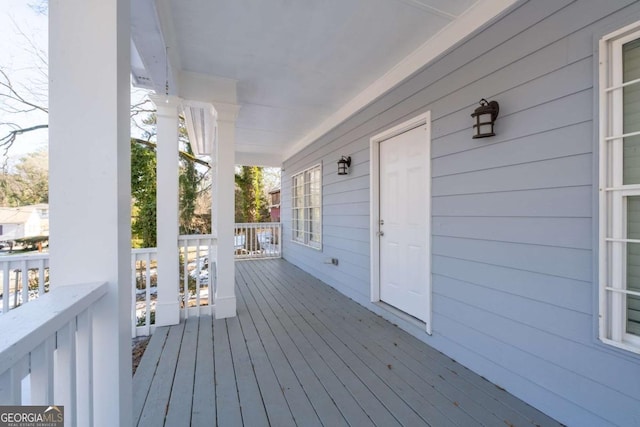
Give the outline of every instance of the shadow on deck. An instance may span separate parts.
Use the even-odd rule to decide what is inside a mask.
[[[216,321],[209,317],[191,318],[177,326],[158,328],[152,338],[134,378],[134,418],[139,426],[198,426],[225,425],[268,426],[318,425],[333,426],[403,425],[460,426],[501,426],[560,425],[552,419],[472,372],[287,262],[279,259],[236,263],[238,317]]]

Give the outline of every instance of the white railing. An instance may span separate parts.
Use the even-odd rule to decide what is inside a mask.
[[[132,318],[132,337],[142,336],[146,336],[151,334],[155,328],[155,312],[157,297],[157,248],[143,248],[141,249],[132,249],[131,260]]]
[[[178,238],[180,251],[180,279],[179,292],[181,304],[181,314],[185,319],[191,315],[210,314],[215,290],[217,251],[217,239],[212,235],[182,235]]]
[[[278,258],[282,257],[281,246],[281,223],[236,223],[235,228],[234,247],[235,259]]]
[[[107,283],[90,284],[59,287],[34,301],[0,317],[0,401],[0,405],[49,405],[53,402],[64,407],[66,425],[92,426],[93,386],[92,308],[107,292]]]
[[[211,313],[215,288],[217,249],[217,239],[212,235],[181,235],[178,241],[180,252],[180,278],[178,284],[183,317],[205,313]],[[30,255],[11,255],[0,257],[0,277],[2,285],[2,295],[0,299],[0,313],[5,313],[14,308],[32,300],[48,291],[49,254],[32,254]],[[157,248],[152,248],[132,249],[131,261],[132,337],[152,334],[155,327],[155,314],[157,295]],[[281,223],[242,223],[235,225],[235,259],[281,258]]]
[[[5,313],[29,301],[34,299],[48,291],[48,280],[49,254],[43,254],[19,255],[9,255],[0,257],[0,283],[2,283],[0,302],[0,313]]]

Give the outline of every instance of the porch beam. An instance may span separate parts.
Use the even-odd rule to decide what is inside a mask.
[[[130,321],[131,303],[130,278],[130,125],[129,120],[130,86],[130,0],[49,0],[49,172],[51,267],[51,284],[52,288],[79,283],[100,282],[108,283],[106,294],[92,309],[93,335],[92,365],[100,368],[94,370],[92,389],[93,413],[89,413],[93,426],[132,425],[132,399]],[[82,153],[80,157],[69,156],[70,153]],[[46,404],[66,404],[57,400]],[[79,408],[83,414],[92,408]]]
[[[155,320],[157,326],[165,326],[178,324],[180,316],[179,311],[178,291],[179,279],[179,250],[178,246],[179,226],[179,174],[178,153],[179,149],[178,140],[178,111],[182,101],[178,97],[154,95],[150,97],[156,108],[157,150],[157,257],[158,289]]]
[[[214,103],[214,107],[218,113],[218,141],[216,145],[216,198],[213,202],[215,206],[213,214],[215,226],[217,227],[218,248],[217,259],[217,277],[215,299],[215,315],[217,319],[232,317],[236,315],[234,248],[235,203],[234,191],[235,185],[235,128],[237,116],[240,107],[234,104]]]

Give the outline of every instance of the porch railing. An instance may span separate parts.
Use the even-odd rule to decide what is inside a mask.
[[[0,257],[0,283],[2,283],[0,302],[0,313],[5,313],[45,293],[48,289],[49,254],[43,254],[21,255],[10,255]]]
[[[157,248],[143,248],[141,249],[132,249],[131,259],[132,307],[132,337],[150,335],[155,327],[155,310],[157,298]]]
[[[107,283],[90,284],[59,287],[34,301],[0,317],[0,405],[48,405],[52,402],[64,406],[66,425],[92,425],[92,405],[94,371],[92,361],[92,307],[107,293]]]
[[[236,259],[271,258],[279,258],[282,256],[281,247],[281,223],[235,223],[235,232],[234,251]]]
[[[217,242],[213,235],[181,235],[178,241],[180,252],[180,279],[178,284],[183,318],[204,313],[210,314],[215,290]],[[0,257],[0,277],[2,285],[2,294],[0,298],[0,317],[10,310],[34,299],[48,291],[49,253],[30,255],[10,255]],[[132,337],[148,335],[155,329],[155,312],[157,296],[157,248],[152,248],[132,249],[131,261]],[[235,225],[235,259],[281,258],[281,223],[240,223]]]
[[[211,310],[215,288],[217,252],[217,239],[212,235],[180,235],[179,240],[181,272],[180,270],[181,281],[179,288],[182,312],[182,317],[186,318],[192,315],[198,315],[202,313],[211,314]]]

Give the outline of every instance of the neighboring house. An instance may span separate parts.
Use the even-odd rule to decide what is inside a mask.
[[[269,208],[270,218],[271,222],[280,222],[280,197],[281,189],[276,189],[269,192]]]
[[[178,215],[177,128],[179,111],[184,111],[196,154],[213,154],[213,221],[217,242],[215,316],[222,319],[236,314],[233,211],[234,163],[282,167],[283,257],[463,365],[565,424],[577,426],[640,426],[640,249],[640,119],[640,2],[625,0],[336,1],[330,2],[210,2],[150,1],[86,2],[74,0],[50,3],[50,188],[54,236],[65,247],[51,253],[52,274],[60,284],[104,282],[106,295],[90,313],[93,326],[94,399],[88,399],[99,423],[130,424],[131,377],[128,335],[131,290],[122,285],[130,276],[129,82],[156,90],[158,174],[158,326],[179,323],[176,251]],[[494,136],[474,140],[472,114],[482,98],[500,103]],[[348,174],[338,174],[336,161],[350,157]],[[89,152],[80,163],[68,154]]]
[[[35,207],[31,206],[12,208],[0,207],[0,241],[12,241],[16,239],[27,237],[31,237],[43,235],[43,228],[42,219]],[[48,225],[47,232],[48,234]]]

